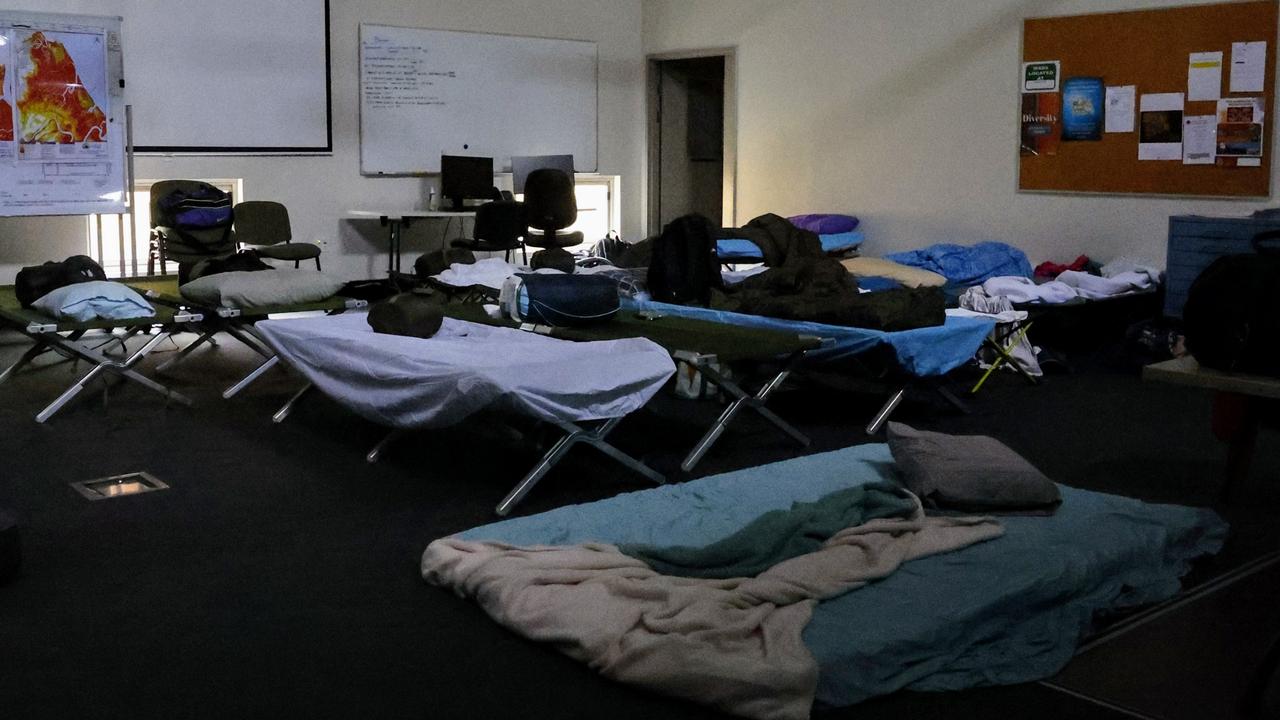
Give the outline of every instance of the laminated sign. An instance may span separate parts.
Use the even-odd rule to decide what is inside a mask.
[[[1025,93],[1038,93],[1057,92],[1059,88],[1060,61],[1039,61],[1023,63],[1022,82],[1021,91]]]

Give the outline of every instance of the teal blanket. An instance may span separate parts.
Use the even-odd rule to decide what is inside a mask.
[[[894,517],[910,518],[917,507],[916,501],[898,486],[882,482],[856,486],[836,491],[812,502],[796,501],[789,508],[769,511],[732,534],[710,544],[701,546],[679,545],[621,544],[620,551],[641,560],[662,574],[685,577],[716,578],[753,577],[783,561],[818,550],[831,536],[843,529],[864,524],[874,519]]]

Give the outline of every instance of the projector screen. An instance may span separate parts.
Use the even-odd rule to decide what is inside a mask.
[[[134,143],[136,152],[183,153],[326,153],[332,150],[329,74],[328,0],[47,0],[48,10],[122,16],[122,43],[127,50],[124,69],[126,102],[133,107]]]

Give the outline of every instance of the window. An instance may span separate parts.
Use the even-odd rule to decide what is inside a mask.
[[[87,254],[101,264],[109,278],[136,277],[147,273],[150,244],[150,188],[158,180],[139,180],[134,183],[134,212],[115,215],[94,214],[86,217]],[[232,194],[234,201],[242,200],[242,179],[206,179],[204,181]]]
[[[565,248],[572,253],[585,252],[610,232],[620,234],[620,175],[575,174],[575,195],[578,208],[578,216],[576,222],[564,231],[567,233],[581,231],[585,240],[582,244]],[[518,199],[523,199],[523,195],[518,195]]]

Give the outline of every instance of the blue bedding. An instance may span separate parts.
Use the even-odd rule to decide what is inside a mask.
[[[1166,599],[1175,594],[1192,558],[1219,550],[1227,527],[1211,510],[1148,503],[1061,486],[1063,504],[1053,517],[1004,517],[1005,536],[954,552],[909,562],[888,578],[819,604],[803,636],[820,667],[818,703],[840,707],[903,688],[934,690],[1024,682],[1053,675],[1068,661],[1098,613]],[[520,545],[582,542],[706,545],[733,532],[767,511],[786,508],[796,501],[811,502],[839,489],[894,478],[893,459],[886,445],[863,445],[633,493],[479,527],[460,534],[463,539],[500,541]]]
[[[730,262],[735,261],[742,262],[749,261],[760,262],[762,258],[762,253],[759,247],[752,241],[742,238],[722,238],[717,241],[717,256],[721,261]],[[864,234],[860,231],[854,230],[849,232],[826,234],[820,234],[819,238],[823,251],[827,253],[836,253],[858,248],[864,241]]]
[[[1001,276],[1032,277],[1032,269],[1029,261],[1023,251],[1004,243],[989,241],[970,246],[951,244],[937,244],[916,250],[885,255],[884,259],[902,264],[925,269],[943,275],[949,283],[967,286],[979,284],[992,277]]]
[[[674,316],[688,317],[739,326],[782,330],[819,337],[824,340],[823,345],[806,355],[806,362],[831,363],[847,360],[882,344],[890,346],[901,369],[914,377],[930,377],[944,374],[969,361],[995,326],[995,321],[983,318],[947,317],[944,325],[893,332],[801,321],[786,320],[697,307],[690,307],[650,301],[624,301],[624,307]]]

